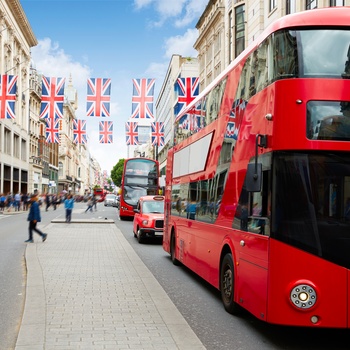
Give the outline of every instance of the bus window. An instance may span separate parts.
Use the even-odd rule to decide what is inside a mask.
[[[307,137],[312,140],[327,140],[350,141],[350,102],[346,101],[339,102],[329,101],[309,101],[307,104]]]
[[[242,100],[248,100],[249,96],[250,77],[251,73],[251,66],[250,68],[251,61],[251,57],[249,56],[246,61],[243,67],[242,71],[238,85],[235,101]]]
[[[281,31],[274,34],[273,39],[273,51],[274,55],[270,58],[273,59],[273,64],[274,68],[273,75],[273,81],[279,79],[294,77],[296,77],[298,72],[297,71],[298,67],[297,66],[297,44],[296,35],[294,31]]]
[[[268,61],[269,47],[269,40],[265,40],[259,47],[257,51],[257,85],[256,87],[257,91],[260,91],[266,87],[268,83],[268,67],[269,59]]]
[[[298,45],[301,49],[301,54],[299,66],[301,77],[330,77],[342,79],[348,77],[347,69],[350,37],[350,30],[345,30],[325,29],[319,30],[316,29],[312,30],[302,30],[297,32],[299,41]]]
[[[274,156],[274,171],[273,180],[275,189],[274,194],[272,211],[273,215],[271,234],[275,239],[282,241],[345,267],[350,268],[350,256],[345,242],[349,240],[350,222],[345,218],[350,190],[350,160],[347,154],[339,152],[306,153],[290,152],[276,152]]]
[[[263,170],[261,192],[248,192],[245,185],[243,188],[240,196],[238,205],[232,227],[241,230],[266,235],[270,235],[271,200],[271,158],[271,154],[269,153],[259,157],[259,162],[262,162]]]
[[[206,99],[206,125],[210,124],[211,123],[219,117],[219,112],[226,85],[227,79],[226,77],[225,79],[220,82],[214,89],[212,89]]]

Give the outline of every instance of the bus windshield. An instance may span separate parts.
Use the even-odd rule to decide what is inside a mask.
[[[295,246],[350,269],[350,155],[343,153],[300,153],[278,152],[274,154],[273,168],[274,172],[274,197],[272,201],[272,216],[271,237]]]
[[[272,51],[269,61],[273,57],[273,62],[268,62],[269,71],[267,80],[271,82],[278,79],[297,77],[302,78],[304,77],[311,78],[319,77],[324,78],[350,78],[350,31],[337,29],[307,29],[303,30],[286,30],[280,31],[274,34],[273,38],[267,39],[260,47],[257,51],[257,57],[262,56],[265,47],[269,46]]]
[[[125,185],[124,188],[123,198],[128,205],[136,206],[138,201],[141,196],[145,196],[150,192],[146,190],[148,189],[144,187],[133,186],[129,186]]]
[[[317,29],[315,30],[301,30],[296,32],[298,39],[298,50],[301,54],[300,58],[299,71],[300,77],[319,77],[350,78],[350,65],[349,61],[350,49],[350,30],[341,30],[331,29],[327,30],[323,29]]]

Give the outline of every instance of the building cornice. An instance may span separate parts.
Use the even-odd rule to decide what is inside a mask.
[[[207,33],[215,31],[215,24],[217,23],[221,23],[224,16],[225,8],[226,7],[218,7],[215,11],[213,15],[205,27],[200,30],[199,29],[201,28],[197,27],[200,33],[198,37],[193,46],[199,52],[198,47],[202,41],[207,39],[209,38],[209,34]]]
[[[22,7],[19,0],[5,0],[9,8],[17,22],[18,25],[22,32],[30,47],[37,46],[38,42],[33,32],[28,20]]]

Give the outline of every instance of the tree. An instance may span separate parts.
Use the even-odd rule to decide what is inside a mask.
[[[123,158],[118,161],[118,162],[113,168],[111,172],[111,178],[115,185],[119,187],[121,186],[122,177],[124,165],[125,159]]]

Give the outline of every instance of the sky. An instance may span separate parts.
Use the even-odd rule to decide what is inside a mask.
[[[33,66],[47,77],[59,77],[66,78],[66,86],[71,76],[73,85],[78,91],[78,108],[76,112],[77,118],[86,120],[89,150],[99,163],[102,171],[110,172],[119,159],[132,155],[128,155],[125,136],[125,123],[129,120],[132,110],[132,79],[155,78],[154,111],[157,97],[173,54],[185,56],[197,57],[197,52],[192,48],[199,34],[195,27],[209,0],[20,0],[21,4],[38,43],[31,51]],[[86,111],[87,78],[111,78],[110,117],[86,117]],[[99,144],[98,122],[103,121],[113,121],[113,144]]]

